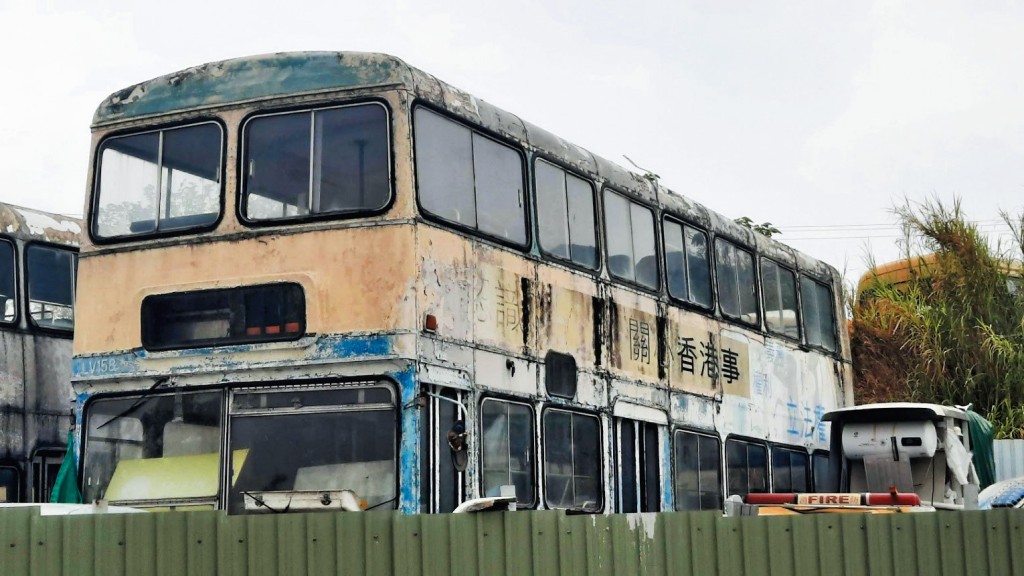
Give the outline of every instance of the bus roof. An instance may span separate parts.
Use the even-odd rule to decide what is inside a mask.
[[[915,420],[941,420],[946,417],[950,417],[961,420],[967,420],[966,413],[961,409],[937,404],[902,402],[880,403],[860,405],[834,410],[827,413],[822,417],[822,421],[831,422],[837,421],[854,422],[896,421]]]
[[[599,175],[615,188],[652,203],[660,202],[666,208],[716,232],[757,249],[760,253],[839,285],[840,276],[835,268],[777,241],[758,234],[660,185],[655,178],[646,178],[598,156],[514,115],[447,84],[391,55],[359,52],[293,52],[251,56],[204,64],[127,87],[107,97],[96,110],[93,121],[94,128],[116,123],[188,110],[202,110],[291,96],[324,94],[358,88],[395,88],[410,91],[415,97],[475,122],[503,136],[541,149],[585,174]]]
[[[81,232],[80,219],[58,214],[50,213],[0,202],[0,234],[24,240],[34,240],[73,246],[78,246],[78,239]]]

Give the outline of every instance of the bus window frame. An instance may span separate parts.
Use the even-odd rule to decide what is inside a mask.
[[[546,450],[544,428],[545,424],[544,417],[550,411],[554,411],[594,418],[597,422],[599,434],[597,447],[598,451],[598,494],[601,500],[597,508],[584,512],[599,514],[605,511],[608,503],[606,493],[608,488],[606,474],[607,440],[604,420],[600,412],[580,408],[574,405],[550,402],[544,405],[539,406],[536,412],[539,418],[539,432],[537,439],[540,448],[538,461],[543,464],[539,471],[539,483],[538,487],[540,494],[538,501],[543,503],[545,509],[556,510],[583,510],[579,509],[552,506],[548,500],[546,476],[548,465],[546,457]]]
[[[624,416],[612,416],[613,452],[615,466],[615,490],[614,507],[615,513],[622,513],[626,506],[624,500],[624,488],[628,480],[632,484],[636,509],[625,513],[635,513],[662,512],[664,476],[662,465],[662,457],[664,448],[663,433],[669,428],[666,424]],[[633,428],[632,445],[628,447],[633,453],[633,470],[629,478],[626,477],[626,470],[623,466],[626,444],[623,440],[623,430],[627,426]],[[656,448],[652,454],[648,454],[646,441],[650,438],[647,434],[652,430]],[[653,457],[653,462],[657,477],[652,482],[648,475],[648,466],[652,463],[649,457]],[[652,495],[655,499],[655,510],[646,510]]]
[[[11,459],[5,459],[0,462],[0,471],[5,469],[13,471],[15,482],[14,486],[15,494],[14,498],[10,498],[9,493],[6,500],[0,502],[8,504],[13,503],[20,503],[23,501],[24,481],[24,473],[18,461]]]
[[[24,243],[21,250],[22,284],[22,311],[25,315],[27,328],[31,331],[64,338],[72,338],[75,330],[73,325],[70,329],[54,328],[37,324],[31,315],[30,280],[28,261],[30,246],[36,246],[60,250],[71,253],[73,262],[72,285],[72,303],[71,307],[73,318],[76,318],[77,306],[77,275],[79,252],[78,248],[57,243],[35,240],[31,240]]]
[[[724,502],[727,497],[726,490],[726,477],[724,448],[725,442],[715,431],[687,426],[670,426],[671,436],[671,466],[672,494],[673,500],[672,511],[706,511],[702,508],[695,510],[680,508],[680,500],[676,485],[677,462],[676,457],[676,436],[678,432],[711,438],[717,442],[716,452],[718,456],[717,477],[717,483],[719,500],[717,508],[708,510],[723,510]]]
[[[759,288],[761,314],[764,326],[764,330],[768,335],[799,344],[803,341],[804,329],[801,309],[800,290],[799,286],[800,274],[795,268],[785,264],[776,259],[761,255],[757,255],[757,273],[756,282]],[[762,276],[763,261],[768,261],[777,267],[791,273],[793,277],[795,302],[797,308],[794,312],[796,316],[797,337],[793,337],[772,329],[769,325],[767,307],[765,301],[765,287]]]
[[[90,240],[98,246],[143,241],[158,238],[171,238],[201,234],[213,231],[219,227],[225,215],[227,172],[227,144],[229,132],[223,119],[217,116],[204,115],[171,122],[149,126],[141,130],[134,128],[116,130],[104,135],[93,150],[94,157],[92,164],[93,175],[90,187],[89,209],[84,227]],[[208,225],[163,231],[158,230],[151,232],[114,236],[101,236],[96,233],[96,221],[99,205],[99,189],[102,171],[102,151],[107,141],[115,138],[139,135],[201,125],[207,123],[215,124],[220,130],[221,145],[220,149],[219,168],[221,175],[220,181],[219,208],[217,218]]]
[[[639,199],[632,194],[615,186],[606,183],[600,188],[601,208],[602,217],[600,223],[605,249],[602,263],[607,272],[607,278],[611,283],[632,288],[654,296],[659,300],[662,295],[664,275],[661,270],[663,253],[663,232],[660,224],[660,207]],[[654,240],[654,258],[656,269],[656,281],[654,287],[649,287],[639,282],[618,276],[612,273],[610,264],[608,260],[611,256],[608,248],[607,204],[604,196],[609,192],[620,196],[630,203],[638,205],[650,211],[652,216],[652,229]],[[634,253],[633,272],[636,277],[637,262]],[[632,243],[633,228],[631,215],[630,218],[630,238]]]
[[[842,356],[842,340],[839,334],[839,318],[836,314],[836,300],[831,279],[825,280],[806,271],[798,271],[797,275],[798,291],[798,304],[801,309],[800,315],[801,319],[801,347],[821,353],[834,358]],[[808,332],[804,324],[806,315],[802,313],[804,297],[801,279],[805,277],[813,282],[824,287],[829,295],[830,308],[832,312],[832,336],[835,343],[835,349],[831,350],[819,345],[811,344],[807,339]]]
[[[478,429],[479,445],[478,449],[479,473],[479,488],[481,496],[485,495],[484,484],[484,455],[483,404],[489,400],[524,406],[530,410],[533,437],[530,446],[532,461],[531,481],[532,487],[532,502],[527,505],[519,501],[519,497],[517,493],[517,509],[538,509],[542,503],[541,495],[542,489],[540,477],[540,470],[537,464],[543,457],[538,450],[538,446],[543,447],[538,428],[538,417],[541,411],[526,399],[491,393],[481,395],[477,408],[476,428]]]
[[[531,203],[533,210],[540,210],[540,203],[537,197],[536,170],[537,161],[545,162],[561,170],[566,174],[576,177],[590,185],[593,211],[595,251],[596,262],[595,268],[588,267],[572,260],[570,247],[570,259],[564,259],[547,251],[543,247],[541,238],[539,216],[535,217],[536,223],[536,243],[538,252],[543,260],[565,266],[598,277],[604,267],[604,244],[601,210],[598,200],[600,187],[595,180],[550,154],[538,151],[534,151],[528,159]],[[568,200],[567,202],[567,218],[568,216]]]
[[[451,230],[516,250],[525,254],[530,254],[535,239],[534,237],[532,211],[534,207],[532,198],[533,194],[530,162],[524,146],[507,137],[502,136],[470,120],[459,116],[426,100],[417,98],[410,104],[408,111],[411,155],[414,184],[413,188],[417,213],[426,221]],[[421,107],[469,130],[491,140],[516,152],[520,157],[522,172],[523,200],[523,212],[525,231],[525,239],[522,244],[496,236],[434,214],[424,207],[422,203],[415,151],[416,141],[415,111]],[[476,197],[476,187],[474,182],[474,200]]]
[[[709,318],[713,318],[718,304],[717,284],[715,272],[714,247],[714,235],[706,229],[672,213],[666,211],[661,214],[661,235],[657,242],[661,247],[662,256],[664,261],[665,294],[670,302],[684,308],[693,310]],[[706,307],[692,301],[682,299],[673,295],[669,286],[669,274],[667,258],[667,251],[664,244],[665,220],[669,220],[674,224],[684,227],[689,227],[703,233],[707,241],[708,286],[711,302]]]
[[[830,451],[818,448],[810,452],[810,482],[812,491],[817,492],[827,492],[836,490],[837,486],[826,487],[818,485],[816,474],[817,470],[817,466],[815,462],[816,457],[819,458],[824,457],[826,466],[825,475],[830,473],[827,467],[830,462]]]
[[[770,487],[770,492],[774,493],[778,492],[775,481],[776,476],[775,471],[774,458],[776,450],[793,453],[802,454],[806,459],[805,476],[804,481],[807,488],[804,492],[814,492],[813,484],[811,453],[803,446],[781,443],[769,442],[769,451],[768,455],[771,481]],[[791,489],[785,491],[785,493],[797,493],[801,491]],[[792,465],[791,462],[789,471],[792,478]],[[791,479],[791,488],[793,483]]]
[[[9,244],[11,248],[11,260],[13,279],[12,285],[14,292],[12,296],[14,303],[14,314],[12,320],[6,321],[0,315],[0,328],[11,329],[17,329],[22,313],[22,295],[21,276],[24,275],[20,269],[23,263],[19,253],[21,252],[18,244],[16,240],[6,235],[0,235],[0,245]]]
[[[396,156],[395,149],[395,116],[389,103],[382,97],[365,97],[348,100],[333,101],[314,104],[294,105],[254,110],[245,115],[238,124],[236,139],[237,150],[235,168],[236,181],[235,186],[236,199],[234,212],[238,222],[244,226],[254,229],[298,225],[306,223],[324,221],[345,221],[382,215],[390,211],[396,202],[397,188],[395,169]],[[251,219],[246,216],[247,197],[245,188],[246,180],[244,169],[246,159],[246,130],[250,121],[257,118],[360,106],[369,104],[377,104],[384,108],[388,142],[386,148],[388,152],[388,177],[389,195],[388,200],[381,208],[370,210],[343,211],[320,213],[271,219]]]
[[[727,322],[755,332],[763,334],[767,332],[763,325],[763,312],[761,308],[761,293],[760,268],[758,262],[758,253],[756,249],[749,247],[741,241],[730,236],[718,233],[714,233],[711,239],[712,244],[711,249],[713,255],[712,266],[714,270],[713,281],[715,305],[715,316]],[[751,259],[754,289],[753,300],[757,317],[757,322],[746,322],[740,317],[735,317],[727,314],[723,311],[719,285],[717,244],[719,240],[728,243],[736,249],[750,255]]]
[[[765,476],[764,480],[765,492],[749,492],[752,493],[770,493],[772,489],[771,466],[771,453],[770,444],[767,440],[749,436],[734,434],[729,434],[722,441],[722,465],[724,485],[723,496],[725,498],[734,495],[729,493],[729,479],[728,442],[737,442],[745,444],[748,450],[750,446],[756,446],[764,449],[765,453]],[[747,472],[747,484],[749,484],[749,474],[751,469],[749,465],[749,454],[747,454],[747,464],[745,468]]]

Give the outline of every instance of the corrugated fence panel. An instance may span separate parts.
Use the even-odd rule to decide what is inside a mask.
[[[996,480],[1000,481],[1014,478],[1024,476],[1024,439],[1002,439],[993,441],[993,453],[995,464]]]
[[[203,576],[382,575],[425,576],[485,574],[492,575],[738,575],[742,574],[883,576],[988,574],[1003,575],[1024,574],[1024,510],[879,515],[827,514],[797,517],[723,518],[714,513],[685,513],[568,516],[552,511],[453,515],[402,516],[388,513],[298,514],[230,517],[216,512],[41,517],[35,508],[0,509],[0,572],[5,576]]]

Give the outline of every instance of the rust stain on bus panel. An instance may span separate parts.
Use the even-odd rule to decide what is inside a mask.
[[[413,229],[409,226],[396,225],[314,231],[304,234],[262,237],[257,241],[229,241],[169,247],[165,249],[103,254],[81,260],[78,293],[90,295],[80,300],[77,315],[79,324],[92,327],[76,334],[75,353],[79,355],[136,349],[141,346],[141,302],[149,294],[266,283],[288,277],[301,283],[306,294],[308,333],[378,332],[412,328],[412,290],[416,271],[413,256]]]
[[[544,356],[549,350],[572,355],[581,369],[592,369],[595,365],[594,298],[597,294],[597,286],[592,278],[551,266],[539,265],[538,270],[537,301],[537,351],[539,356]]]
[[[476,255],[473,259],[476,263],[473,298],[474,341],[480,344],[492,346],[512,352],[527,352],[535,348],[533,337],[535,331],[533,313],[531,307],[533,302],[532,293],[535,283],[535,264],[516,254],[476,242],[473,247]]]
[[[610,290],[611,298],[609,305],[609,312],[611,316],[609,346],[610,366],[614,374],[633,380],[644,380],[655,384],[659,382],[657,318],[657,301],[649,297],[613,286]]]

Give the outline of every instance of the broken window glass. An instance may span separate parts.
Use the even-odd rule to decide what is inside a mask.
[[[221,209],[222,132],[219,125],[209,122],[200,124],[106,139],[99,149],[100,162],[97,195],[92,225],[93,234],[102,239],[209,227],[218,220]]]
[[[28,286],[29,313],[32,324],[41,328],[70,331],[74,328],[74,302],[77,255],[74,251],[40,244],[29,244],[26,249]]]
[[[383,209],[390,200],[390,148],[387,111],[381,104],[361,104],[344,107],[259,116],[250,120],[244,128],[243,199],[246,217],[251,220],[272,220],[324,214],[353,214]]]

